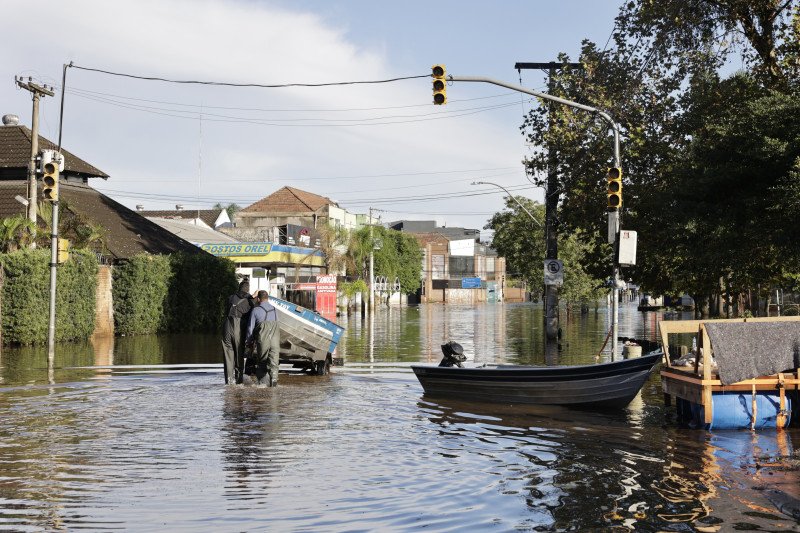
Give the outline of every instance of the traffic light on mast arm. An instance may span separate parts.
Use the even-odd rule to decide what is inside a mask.
[[[43,185],[42,194],[44,200],[50,202],[57,202],[59,197],[59,160],[52,159],[44,162],[42,166],[43,177],[42,175],[42,181]]]
[[[432,67],[433,87],[433,101],[435,105],[442,105],[447,103],[446,88],[446,70],[444,65],[435,65]]]
[[[608,169],[607,178],[607,205],[610,210],[615,210],[622,207],[622,169],[618,167],[612,167]]]

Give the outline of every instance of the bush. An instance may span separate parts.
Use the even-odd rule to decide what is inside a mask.
[[[114,267],[112,290],[114,311],[115,333],[119,335],[128,335],[152,333],[166,330],[169,288],[172,281],[172,273],[169,256],[140,254],[121,264]]]
[[[4,278],[2,293],[2,330],[4,342],[24,345],[45,343],[48,335],[50,284],[50,251],[46,249],[24,250],[0,255]],[[82,251],[72,251],[70,260],[59,267],[57,279],[56,314],[56,341],[62,341],[88,338],[94,330],[98,263],[94,253]]]
[[[113,295],[116,333],[128,335],[164,332],[218,331],[222,323],[226,297],[236,291],[237,286],[234,263],[205,253],[190,254],[177,253],[170,256],[137,255],[114,269]]]
[[[221,330],[226,306],[226,299],[237,290],[238,286],[235,274],[235,266],[230,260],[205,253],[195,254],[178,253],[171,256],[171,261],[173,277],[169,292],[169,318],[167,326],[169,332],[215,332]]]

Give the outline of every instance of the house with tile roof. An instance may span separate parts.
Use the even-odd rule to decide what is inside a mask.
[[[237,228],[269,228],[283,226],[289,224],[316,229],[323,223],[347,229],[357,229],[359,222],[358,215],[350,213],[339,206],[337,202],[329,198],[288,186],[284,186],[280,189],[237,212],[234,216],[234,223]]]
[[[73,217],[102,229],[103,238],[96,251],[112,261],[127,259],[139,253],[166,254],[180,251],[192,253],[204,253],[190,243],[91,187],[88,182],[93,179],[109,179],[107,174],[61,147],[65,162],[65,169],[60,175],[60,202],[62,223]],[[27,172],[31,148],[31,130],[25,126],[14,124],[0,125],[0,219],[25,214],[25,206],[16,197],[27,198]],[[38,141],[40,149],[57,149],[56,145],[40,135]]]

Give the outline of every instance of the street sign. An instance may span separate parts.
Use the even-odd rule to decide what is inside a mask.
[[[563,275],[563,261],[552,259],[548,259],[544,261],[544,281],[545,285],[550,285],[559,286],[563,285],[564,278]]]
[[[481,279],[478,277],[470,277],[468,278],[462,278],[462,288],[466,289],[471,288],[481,288]]]

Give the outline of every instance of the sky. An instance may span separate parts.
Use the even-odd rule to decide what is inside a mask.
[[[29,77],[57,88],[56,96],[41,103],[40,134],[57,141],[62,65],[72,62],[76,66],[67,70],[62,146],[110,175],[109,180],[91,180],[91,185],[131,208],[142,204],[146,209],[207,208],[217,203],[249,205],[286,185],[328,197],[354,214],[376,209],[384,222],[399,220],[435,220],[440,225],[482,229],[493,213],[503,209],[505,193],[496,186],[472,185],[473,181],[490,181],[540,202],[543,194],[526,180],[521,161],[537,147],[527,145],[519,129],[525,113],[537,104],[527,95],[489,84],[454,82],[447,88],[448,104],[433,106],[430,73],[433,64],[444,64],[451,75],[491,77],[543,92],[546,81],[543,71],[516,71],[515,62],[550,62],[562,51],[576,59],[583,38],[604,45],[612,31],[619,2],[602,0],[407,1],[397,2],[314,0],[218,0],[54,1],[4,0],[0,6],[7,46],[0,47],[0,68],[7,81],[0,84],[0,114],[15,113],[23,124],[31,126],[31,94],[15,87],[14,76]],[[424,76],[390,83],[345,85],[331,87],[243,88],[137,80],[85,70],[77,67],[180,80],[267,84],[350,82]]]

